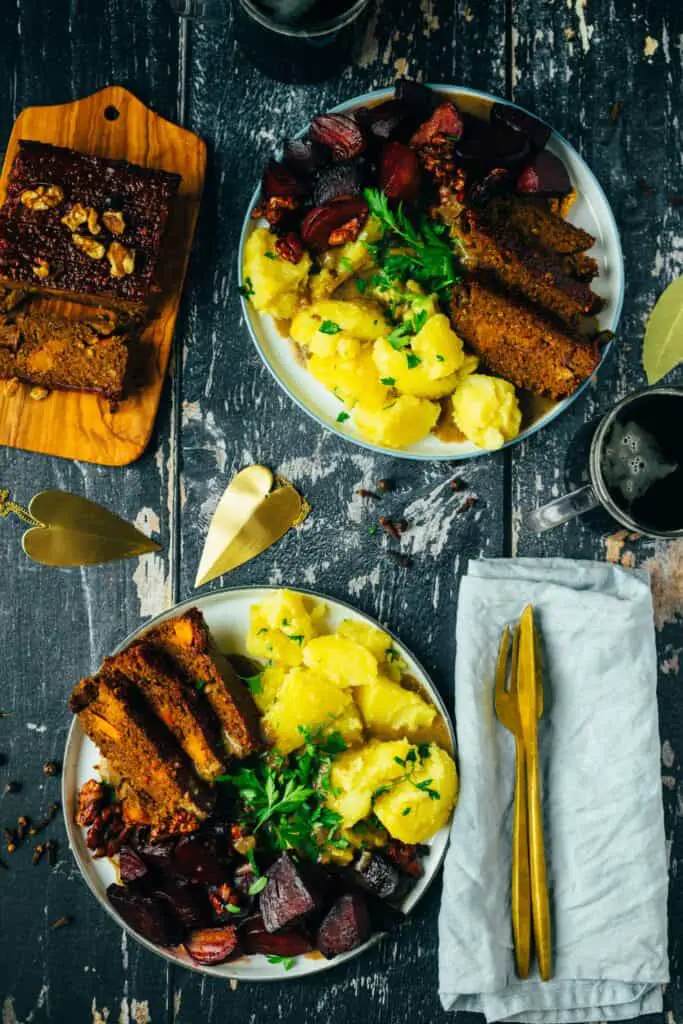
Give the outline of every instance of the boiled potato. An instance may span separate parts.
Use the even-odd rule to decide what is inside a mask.
[[[388,308],[393,319],[413,320],[415,316],[425,311],[429,318],[438,312],[436,296],[432,295],[427,295],[417,282],[410,280],[404,284],[397,280],[392,286],[388,287],[383,282],[371,285],[370,294]]]
[[[364,228],[354,242],[349,242],[342,246],[332,248],[323,254],[321,272],[310,279],[310,292],[314,301],[329,296],[337,288],[360,270],[373,265],[372,257],[367,247],[367,243],[377,242],[383,233],[383,227],[378,218],[370,215]]]
[[[292,321],[290,328],[290,337],[308,352],[324,358],[339,356],[343,359],[353,359],[360,353],[362,346],[362,341],[342,329],[331,334],[320,330],[324,322],[315,312],[315,307],[305,307],[298,312]]]
[[[408,666],[393,645],[391,637],[386,633],[370,625],[360,621],[348,619],[342,621],[337,630],[337,635],[346,637],[365,647],[375,658],[383,674],[397,682],[408,669]]]
[[[335,685],[343,687],[352,686],[363,686],[374,682],[378,675],[377,660],[367,649],[351,639],[336,634],[313,639],[304,647],[303,660],[305,665],[326,680]]]
[[[266,228],[256,228],[246,242],[243,274],[246,287],[251,286],[251,302],[257,310],[279,319],[290,319],[294,314],[303,296],[311,266],[310,254],[305,253],[296,265],[280,258],[275,249],[275,238]]]
[[[428,748],[428,754],[418,758],[417,766],[407,779],[392,786],[389,791],[378,796],[374,802],[374,812],[391,836],[405,843],[420,843],[428,840],[447,823],[457,799],[458,791],[458,779],[455,763],[448,753],[432,743]]]
[[[462,341],[452,328],[449,318],[441,312],[429,317],[411,341],[412,350],[419,357],[427,375],[434,379],[440,379],[448,376],[461,369],[465,358]]]
[[[395,738],[406,737],[412,740],[423,729],[428,728],[433,722],[436,716],[436,710],[416,693],[403,687],[398,683],[380,675],[372,682],[359,688],[355,695],[364,723],[370,734],[387,738]]]
[[[452,399],[453,417],[456,424],[465,436],[477,446],[491,450],[499,448],[507,441],[517,436],[521,422],[521,413],[514,386],[509,382],[495,377],[474,373],[463,378],[457,388]]]
[[[287,666],[273,663],[266,666],[261,677],[258,689],[252,689],[252,696],[259,710],[264,714],[275,701],[287,675]]]
[[[457,387],[460,380],[459,373],[454,373],[440,377],[432,376],[429,366],[421,362],[413,365],[408,361],[413,351],[408,348],[400,350],[394,348],[386,338],[380,338],[374,343],[372,353],[380,380],[394,387],[399,393],[424,398],[438,399],[449,394]]]
[[[263,601],[250,607],[250,626],[247,638],[247,650],[249,655],[293,666],[302,664],[304,645],[319,633],[320,619],[324,616],[324,606],[320,604],[313,606],[309,611],[304,596],[288,589],[275,592]]]
[[[360,340],[373,341],[387,333],[391,329],[380,308],[373,303],[363,300],[354,301],[346,300],[322,299],[310,306],[307,312],[310,316],[319,320],[320,326],[324,324],[336,326],[342,331]]]
[[[315,355],[310,356],[307,363],[308,369],[315,378],[327,387],[348,407],[352,407],[361,401],[365,407],[372,411],[381,410],[390,398],[391,390],[380,382],[370,349],[365,349],[353,360],[334,358],[324,359]]]
[[[263,735],[284,755],[303,745],[304,739],[299,727],[317,728],[322,726],[325,732],[339,732],[349,745],[359,743],[363,737],[363,725],[356,707],[348,692],[329,683],[307,668],[293,668],[287,675],[274,702],[262,719]]]
[[[342,753],[334,760],[330,775],[331,789],[327,796],[328,805],[342,816],[344,826],[350,828],[371,813],[373,793],[380,787],[401,777],[405,769],[395,758],[404,761],[410,747],[408,740],[386,741],[371,740],[363,747]]]
[[[364,397],[355,412],[354,422],[361,433],[375,443],[393,448],[403,448],[411,445],[424,438],[436,424],[440,410],[436,403],[409,395],[402,395],[389,406],[378,410],[370,407]]]

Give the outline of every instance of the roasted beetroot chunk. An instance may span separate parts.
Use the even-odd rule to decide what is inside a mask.
[[[536,117],[507,104],[499,103],[493,103],[490,114],[491,125],[503,124],[525,135],[529,138],[536,149],[543,149],[550,137],[551,128]]]
[[[298,138],[286,142],[284,148],[284,161],[291,170],[298,176],[311,175],[319,168],[329,162],[330,154],[324,147],[309,138]]]
[[[113,884],[107,888],[106,893],[110,903],[125,922],[137,933],[151,942],[163,946],[175,946],[182,940],[183,928],[172,916],[163,900],[130,887]]]
[[[368,204],[361,196],[353,198],[340,198],[321,206],[316,207],[309,211],[301,224],[301,234],[303,242],[315,249],[323,249],[329,246],[341,245],[356,239],[368,217]]]
[[[124,844],[119,851],[119,871],[121,880],[124,884],[133,882],[144,877],[148,872],[148,868],[146,864],[136,851],[132,847]]]
[[[268,198],[272,197],[301,198],[306,192],[306,186],[289,167],[282,163],[271,159],[265,168],[262,181],[263,194]]]
[[[401,887],[401,878],[396,867],[379,854],[364,851],[354,867],[354,877],[356,884],[383,899],[389,899],[397,894]]]
[[[313,181],[313,202],[315,206],[321,206],[329,202],[343,197],[348,198],[361,194],[362,168],[360,161],[333,164],[323,168],[315,174]]]
[[[358,891],[341,896],[333,905],[323,920],[318,932],[317,943],[320,952],[328,959],[357,948],[369,937],[371,930],[370,920],[365,899]]]
[[[570,178],[562,161],[552,153],[545,151],[538,152],[533,160],[524,167],[517,178],[516,188],[519,193],[537,195],[548,197],[566,196],[572,189]]]
[[[285,851],[267,872],[268,882],[260,896],[259,905],[265,928],[268,932],[275,932],[284,928],[292,927],[323,906],[323,883],[312,865],[305,862],[295,862],[291,855]]]
[[[173,857],[172,866],[173,871],[189,881],[211,885],[217,885],[229,880],[229,872],[228,867],[219,857],[214,837],[191,835],[181,839],[176,845]]]
[[[301,955],[312,950],[313,946],[311,940],[301,929],[286,929],[276,933],[266,931],[262,916],[258,914],[249,917],[245,922],[241,932],[246,952],[289,957]]]
[[[394,141],[389,143],[383,148],[380,161],[379,176],[380,189],[391,199],[408,202],[417,199],[420,190],[421,178],[420,166],[416,154],[412,149],[400,142]]]
[[[419,123],[425,121],[439,104],[439,95],[427,86],[412,80],[401,78],[396,81],[395,92],[396,99],[409,111],[411,116],[417,119]]]
[[[415,148],[419,148],[445,140],[456,142],[461,138],[463,131],[463,119],[457,107],[449,101],[443,101],[426,121],[419,127],[410,140],[410,145]]]
[[[361,108],[356,114],[358,122],[367,133],[371,141],[382,143],[386,142],[394,138],[405,120],[406,114],[406,108],[400,101],[393,99],[369,108]]]
[[[154,898],[165,902],[172,915],[184,926],[188,928],[196,928],[210,925],[213,920],[212,910],[205,887],[183,882],[166,876],[160,879],[154,884],[151,894]]]
[[[363,132],[356,121],[347,114],[319,114],[314,118],[309,131],[310,137],[316,142],[330,150],[335,161],[348,161],[358,156],[365,148],[365,140]]]
[[[206,965],[214,965],[225,961],[236,952],[239,940],[237,929],[234,925],[220,926],[222,927],[200,929],[193,931],[185,941],[186,949],[196,962]]]

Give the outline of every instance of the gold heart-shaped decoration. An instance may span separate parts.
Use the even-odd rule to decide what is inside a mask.
[[[38,523],[23,535],[22,544],[24,552],[35,561],[52,566],[88,565],[132,557],[160,550],[160,545],[107,509],[76,494],[55,490],[41,492],[33,497],[28,508],[29,516]]]
[[[230,571],[261,553],[282,537],[291,527],[300,523],[307,512],[308,507],[295,488],[286,482],[275,481],[272,472],[264,466],[252,465],[238,472],[226,489],[211,520],[195,583],[198,587]],[[281,485],[271,490],[274,482]]]

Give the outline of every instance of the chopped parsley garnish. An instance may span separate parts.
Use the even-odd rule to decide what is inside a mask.
[[[262,891],[266,887],[268,880],[266,876],[259,876],[250,886],[248,890],[248,895],[256,895]]]
[[[195,683],[195,687],[197,691],[201,692],[205,687],[207,685],[207,681],[205,680],[197,680]]]
[[[367,279],[363,278],[355,278],[355,284],[358,291],[362,296],[367,289],[369,283]]]
[[[238,290],[240,294],[246,299],[250,299],[255,293],[252,281],[250,277],[246,277],[244,280],[244,284],[240,286]]]
[[[389,783],[379,786],[371,795],[372,803],[379,796],[392,790],[396,786],[406,781],[417,790],[426,793],[432,799],[440,799],[440,793],[432,787],[433,780],[429,778],[415,783],[412,776],[418,765],[422,765],[423,760],[430,756],[430,743],[419,744],[417,748],[411,747],[406,754],[405,759],[394,755],[393,762],[405,769],[404,773]],[[403,814],[410,813],[410,808],[402,812]]]
[[[343,411],[338,414],[336,418],[336,422],[342,423],[349,419],[350,417],[349,413]]]
[[[289,970],[294,966],[295,960],[294,958],[274,954],[267,957],[268,962],[272,964],[281,964],[285,970]]]
[[[386,386],[393,386],[396,382],[395,378],[391,377],[383,377],[379,379],[381,383]]]
[[[392,647],[385,649],[385,656],[387,661],[391,663],[392,662],[400,659],[400,655],[398,651]]]
[[[304,640],[304,636],[301,634],[285,634],[290,640],[297,643],[301,646]]]
[[[262,680],[265,670],[261,670],[261,671],[251,676],[238,676],[248,687],[252,694],[258,694],[262,693]]]
[[[377,532],[377,527],[373,525],[368,528],[368,533],[372,536],[374,536]]]
[[[345,272],[351,272],[353,269],[353,264],[351,260],[346,256],[342,256],[339,260],[339,269]]]
[[[439,362],[443,363],[445,360],[444,356],[440,354],[437,353],[436,356],[436,360]]]
[[[318,329],[320,333],[328,335],[334,335],[341,332],[342,329],[339,324],[331,320],[324,320]]]
[[[400,203],[395,211],[390,208],[387,196],[378,189],[368,188],[363,191],[371,213],[379,219],[385,229],[385,235],[381,243],[373,245],[373,253],[383,274],[388,278],[390,288],[396,279],[403,281],[411,279],[425,286],[429,292],[441,292],[459,281],[452,241],[445,233],[444,225],[432,222],[424,214],[416,228]]]
[[[397,350],[402,350],[411,343],[411,338],[418,334],[426,322],[428,317],[427,311],[422,309],[411,318],[405,320],[389,334],[388,339],[390,345]]]
[[[234,904],[229,903],[225,905],[225,909],[230,913],[234,914],[238,914],[241,912],[241,908]]]
[[[408,806],[402,811],[402,816],[406,816],[411,813],[412,809],[412,807]]]
[[[422,360],[416,355],[412,352],[406,353],[407,364],[409,369],[415,368],[421,364]]]
[[[268,627],[262,627],[257,630],[257,634],[255,635],[260,635],[264,634],[268,632]]]
[[[265,253],[265,257],[271,260],[276,261],[279,259],[278,255],[275,253],[269,251]]]
[[[316,860],[321,850],[327,847],[347,848],[349,842],[341,834],[342,816],[326,805],[326,793],[333,792],[330,776],[333,757],[347,749],[343,738],[337,731],[325,735],[322,727],[315,731],[299,725],[299,731],[304,739],[304,746],[286,757],[271,749],[244,762],[235,773],[221,776],[215,781],[231,784],[239,801],[237,819],[252,835],[258,834],[261,844],[271,850],[293,849],[310,859]]]

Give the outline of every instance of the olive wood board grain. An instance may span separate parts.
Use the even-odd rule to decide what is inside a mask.
[[[148,443],[156,417],[202,194],[206,164],[206,146],[201,138],[154,113],[122,86],[110,86],[78,101],[61,105],[26,108],[17,118],[11,134],[0,179],[0,200],[4,200],[7,181],[20,139],[32,139],[102,156],[177,173],[183,177],[178,194],[171,204],[157,275],[160,292],[152,299],[150,320],[137,341],[132,342],[131,361],[137,368],[135,380],[114,412],[103,397],[78,392],[54,391],[41,401],[30,398],[30,387],[8,388],[0,386],[0,445],[111,466],[125,465],[140,457]],[[84,307],[66,301],[43,297],[30,299],[30,308],[74,316],[84,313]]]

